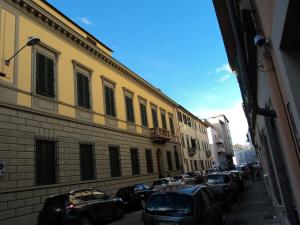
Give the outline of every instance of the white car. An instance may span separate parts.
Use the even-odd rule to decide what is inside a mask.
[[[181,178],[181,182],[184,184],[194,184],[196,183],[196,179],[192,177],[187,174],[183,174],[179,175]]]
[[[160,188],[172,185],[176,185],[177,184],[175,179],[172,177],[168,177],[159,179],[153,181],[153,189],[155,190],[159,190]]]

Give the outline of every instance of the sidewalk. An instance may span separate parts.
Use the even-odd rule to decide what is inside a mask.
[[[277,219],[271,202],[268,197],[265,185],[263,180],[257,181],[250,181],[245,181],[246,190],[241,195],[240,200],[238,204],[232,206],[229,212],[224,214],[224,224],[227,225],[280,225]]]

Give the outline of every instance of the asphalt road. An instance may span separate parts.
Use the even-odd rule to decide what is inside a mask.
[[[141,218],[142,212],[141,210],[139,211],[134,212],[126,213],[121,220],[115,221],[111,223],[107,224],[110,225],[140,225],[141,223]]]

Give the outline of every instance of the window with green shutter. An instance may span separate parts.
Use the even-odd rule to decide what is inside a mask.
[[[36,185],[40,185],[55,184],[56,182],[56,144],[54,141],[40,140],[36,140],[35,145],[35,175]]]
[[[133,103],[132,97],[126,95],[125,98],[126,111],[127,117],[127,121],[131,122],[135,122],[134,116]]]
[[[171,171],[173,170],[173,164],[172,163],[171,152],[169,151],[166,152],[167,160],[168,170]]]
[[[110,166],[111,174],[112,177],[120,177],[121,175],[121,167],[120,156],[119,147],[114,147],[110,146],[109,149]]]
[[[170,129],[172,135],[175,135],[175,132],[173,120],[173,116],[169,115],[169,119]]]
[[[79,72],[77,72],[77,102],[79,107],[81,107],[85,108],[90,109],[90,99],[89,82],[89,78],[85,75]]]
[[[132,171],[133,176],[134,175],[139,175],[140,173],[140,166],[139,162],[138,149],[132,148],[130,150],[131,159]]]
[[[141,123],[142,121],[142,126],[147,127],[148,127],[147,113],[146,109],[146,105],[142,103],[140,103],[141,121],[142,119]]]
[[[177,111],[178,118],[179,122],[183,122],[182,117],[182,115],[180,111]]]
[[[148,149],[146,149],[145,152],[146,156],[147,172],[149,173],[153,173],[154,171],[153,165],[152,150]]]
[[[158,127],[158,122],[157,113],[157,109],[152,107],[151,109],[152,115],[153,125],[154,129],[156,127]]]
[[[181,169],[180,168],[180,165],[178,152],[176,148],[176,146],[174,146],[174,151],[175,165],[177,170]]]
[[[90,180],[95,179],[94,159],[94,156],[93,145],[85,144],[80,144],[80,164],[81,176],[81,180]]]
[[[40,95],[52,98],[56,97],[55,96],[55,90],[54,85],[55,80],[54,67],[54,60],[38,52],[36,54],[36,93]]]
[[[162,124],[162,128],[167,129],[166,118],[166,116],[165,111],[161,111],[161,116]]]
[[[105,101],[106,115],[112,116],[115,117],[116,115],[115,107],[114,90],[113,88],[106,86],[104,86],[105,92]]]

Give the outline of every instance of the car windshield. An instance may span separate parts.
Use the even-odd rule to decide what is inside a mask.
[[[213,175],[208,175],[208,183],[218,183],[216,184],[224,183],[224,175],[218,174],[211,174]]]
[[[172,193],[161,193],[163,194],[158,194],[151,196],[147,203],[146,207],[145,209],[146,213],[154,215],[173,216],[188,216],[193,215],[194,202],[192,197],[188,195]]]

